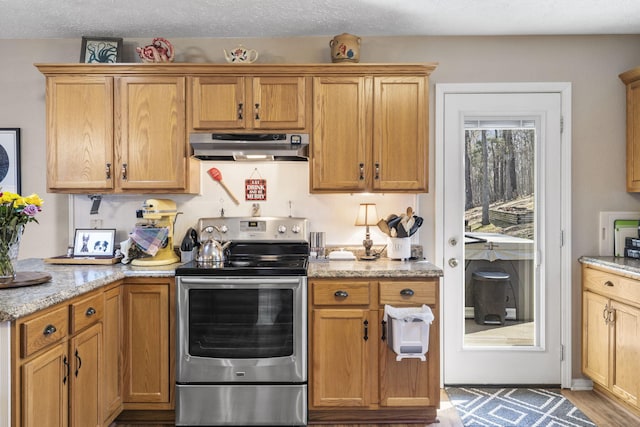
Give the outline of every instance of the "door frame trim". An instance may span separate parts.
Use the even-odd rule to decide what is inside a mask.
[[[570,82],[525,82],[521,83],[456,83],[435,85],[435,160],[435,253],[434,264],[444,268],[443,250],[444,246],[444,133],[444,100],[446,94],[519,93],[559,93],[561,97],[561,162],[562,166],[561,177],[561,226],[563,235],[558,237],[563,241],[561,250],[561,345],[563,352],[561,363],[561,388],[571,388],[572,384],[572,294],[571,249],[572,236],[571,229],[571,96],[572,86]],[[444,387],[444,366],[440,364],[440,386]],[[442,287],[440,293],[440,307],[444,305],[444,293]],[[444,346],[440,345],[440,360],[444,360]],[[444,322],[440,322],[440,336],[444,336]],[[442,286],[445,280],[440,280]]]

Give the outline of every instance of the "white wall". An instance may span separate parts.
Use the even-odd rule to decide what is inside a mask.
[[[251,216],[252,201],[245,201],[245,180],[253,177],[265,179],[267,183],[267,200],[259,202],[262,216],[294,216],[308,218],[310,231],[325,231],[328,245],[361,245],[365,232],[364,227],[354,227],[359,202],[375,202],[379,216],[404,212],[409,205],[416,207],[417,195],[377,195],[371,194],[309,195],[309,162],[261,162],[255,163],[202,161],[201,166],[201,195],[145,195],[127,196],[104,195],[97,215],[90,215],[92,200],[86,195],[73,196],[73,209],[76,227],[80,228],[91,227],[91,220],[100,219],[104,228],[117,228],[117,242],[124,240],[137,221],[135,214],[146,198],[168,198],[175,201],[181,214],[177,216],[175,227],[175,245],[179,244],[188,228],[195,226],[198,218],[219,216],[223,208],[225,216]],[[236,206],[219,183],[208,176],[207,171],[211,166],[219,169],[225,183],[241,203]],[[375,227],[370,227],[374,248],[386,243],[385,236]],[[417,234],[414,240],[418,243]]]
[[[431,90],[436,83],[566,81],[572,83],[573,234],[571,245],[575,260],[573,264],[573,355],[574,377],[580,373],[580,284],[579,255],[598,253],[598,211],[634,211],[640,209],[640,195],[625,193],[625,90],[617,74],[640,65],[640,35],[623,36],[443,37],[362,38],[361,62],[439,62],[431,78]],[[21,256],[45,257],[61,253],[68,244],[68,197],[45,193],[45,165],[44,79],[31,64],[43,62],[78,62],[81,38],[71,40],[0,40],[0,52],[3,62],[0,72],[0,127],[18,127],[22,129],[22,166],[23,192],[38,192],[45,200],[45,212],[40,216],[41,225],[30,225],[25,233]],[[362,233],[351,225],[361,196],[309,196],[301,186],[289,195],[278,174],[265,168],[262,174],[278,193],[264,205],[263,212],[288,215],[287,199],[293,200],[294,214],[310,216],[313,230],[326,230],[329,243],[360,243]],[[294,39],[195,40],[191,39],[172,40],[177,50],[177,61],[224,63],[222,49],[241,43],[260,52],[260,62],[312,63],[329,61],[329,36]],[[216,214],[221,192],[210,182],[204,185],[202,197],[175,196],[182,211],[198,217],[202,207]],[[419,236],[428,259],[433,255],[433,192],[419,197],[417,211],[426,219]],[[100,213],[107,216],[111,211],[119,218],[133,218],[135,208],[142,202],[129,196],[106,196]],[[250,172],[225,165],[219,167],[235,191]],[[133,54],[135,46],[148,44],[150,40],[129,40],[125,41],[125,61],[135,60]],[[433,99],[432,95],[430,173],[432,181],[434,174]],[[385,205],[403,208],[407,200],[391,201],[392,196],[378,196]],[[88,201],[76,196],[77,216],[88,210]],[[247,206],[240,206],[237,211],[227,210],[227,214],[246,214]],[[189,222],[186,215],[177,222],[181,228]]]

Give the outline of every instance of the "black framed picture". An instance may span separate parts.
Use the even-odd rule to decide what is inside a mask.
[[[123,38],[88,37],[83,35],[82,40],[80,63],[114,63],[121,62],[123,43]]]
[[[8,191],[20,194],[21,190],[20,171],[20,128],[0,128],[0,191]]]

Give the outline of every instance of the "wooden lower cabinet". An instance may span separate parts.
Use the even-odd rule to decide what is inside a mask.
[[[172,412],[174,405],[174,343],[175,337],[174,314],[174,277],[159,278],[133,278],[115,282],[100,289],[25,317],[13,323],[12,368],[12,379],[15,385],[12,402],[13,427],[108,427],[126,409]]]
[[[123,288],[124,326],[124,387],[123,400],[125,409],[173,409],[175,378],[174,368],[175,328],[172,313],[174,306],[174,278],[136,278],[126,280]]]
[[[14,365],[15,401],[13,406],[14,414],[14,427],[40,426],[103,427],[102,399],[103,351],[102,336],[103,296],[100,291],[82,298],[78,298],[42,311],[21,320],[14,325]]]
[[[123,321],[122,316],[123,308],[121,286],[119,285],[105,291],[105,296],[103,326],[103,349],[104,359],[103,380],[104,384],[103,391],[103,417],[106,425],[113,421],[122,410],[123,406],[122,392],[123,392],[122,354],[123,342]]]
[[[68,384],[69,386],[67,348],[66,343],[61,343],[40,355],[33,358],[22,365],[21,392],[20,396],[22,404],[19,412],[20,416],[14,413],[15,425],[26,427],[67,427],[68,409]]]
[[[103,397],[102,388],[103,384],[101,379],[103,374],[102,363],[102,323],[96,323],[71,339],[69,348],[70,370],[69,374],[70,384],[70,427],[101,427],[103,422],[102,401]]]
[[[595,388],[622,402],[635,412],[640,413],[640,341],[640,280],[636,280],[604,270],[600,270],[587,266],[583,266],[583,308],[582,363],[583,373],[593,380]]]
[[[438,279],[392,281],[388,280],[310,279],[309,324],[310,385],[309,423],[359,423],[366,422],[387,423],[434,423],[439,402],[439,388]],[[388,326],[384,321],[384,303],[399,307],[417,307],[428,304],[437,318],[430,326],[430,342],[426,361],[415,359],[396,360],[396,355],[387,344]],[[405,297],[400,294],[404,290]]]

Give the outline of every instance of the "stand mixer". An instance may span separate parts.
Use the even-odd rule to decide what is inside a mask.
[[[174,250],[173,240],[175,218],[178,213],[175,201],[167,199],[147,199],[144,203],[141,212],[141,217],[147,220],[149,226],[158,227],[167,227],[168,231],[167,244],[158,249],[157,254],[151,257],[137,258],[131,261],[131,265],[146,266],[154,266],[178,263],[179,259]]]

